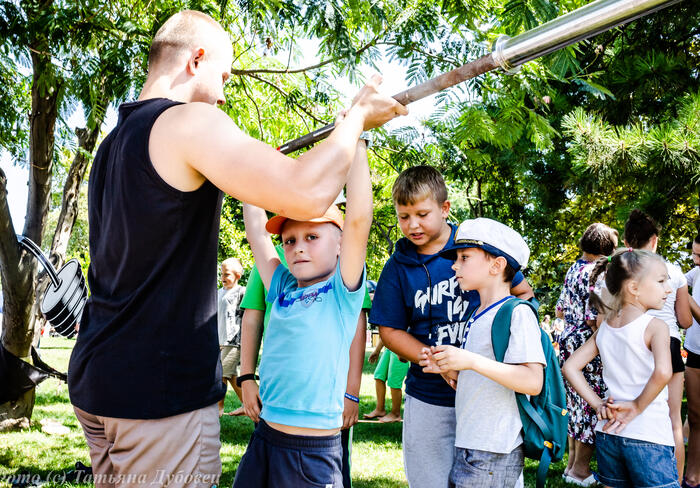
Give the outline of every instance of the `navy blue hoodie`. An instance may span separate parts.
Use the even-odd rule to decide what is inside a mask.
[[[397,241],[394,252],[383,268],[375,293],[369,320],[372,324],[404,330],[426,345],[437,345],[450,344],[459,347],[468,332],[467,319],[480,303],[477,291],[461,291],[452,268],[453,261],[441,257],[439,253],[428,255],[418,254],[416,246],[404,237]],[[433,405],[454,407],[455,392],[439,374],[423,373],[419,364],[412,363],[406,378],[406,394]],[[452,231],[446,247],[452,246],[457,226],[450,224]],[[513,281],[514,288],[524,279],[519,271]]]

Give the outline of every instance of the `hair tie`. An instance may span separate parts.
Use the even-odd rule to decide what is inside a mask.
[[[634,250],[634,249],[630,247],[626,250],[629,252],[633,252]]]
[[[594,286],[590,286],[589,289],[592,293],[593,292],[595,291],[595,287]]]
[[[608,256],[607,260],[609,264],[612,260],[612,255],[611,255],[609,256]]]

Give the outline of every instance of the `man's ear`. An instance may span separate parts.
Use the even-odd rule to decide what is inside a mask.
[[[194,75],[197,69],[199,64],[203,59],[205,55],[205,50],[202,48],[196,48],[192,53],[188,61],[187,70],[189,74]]]

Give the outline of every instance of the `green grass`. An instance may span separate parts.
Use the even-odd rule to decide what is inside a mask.
[[[8,477],[21,473],[28,473],[51,479],[72,468],[77,460],[90,465],[87,447],[80,427],[73,413],[69,400],[66,385],[50,378],[38,387],[36,402],[31,428],[25,431],[0,434],[0,487],[9,487]],[[398,488],[407,487],[403,469],[401,442],[401,424],[373,424],[364,423],[355,425],[352,460],[353,484],[355,488]],[[253,423],[246,418],[224,416],[221,421],[221,434],[222,444],[221,455],[223,470],[220,486],[231,487],[236,469],[253,430]],[[73,341],[55,338],[42,339],[41,357],[49,364],[61,371],[66,371]],[[375,406],[373,373],[374,366],[365,362],[360,400],[360,416],[373,410]],[[54,436],[41,432],[41,419],[52,419],[70,428],[70,435]],[[548,487],[572,486],[560,480],[565,465],[563,460],[550,468]],[[533,488],[537,464],[527,459],[525,471],[526,486]],[[232,410],[241,405],[233,392],[229,390],[226,400],[226,411]],[[70,486],[87,487],[92,485],[57,482],[45,484],[45,488]]]

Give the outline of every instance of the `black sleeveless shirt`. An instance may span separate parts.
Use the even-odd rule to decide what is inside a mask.
[[[100,145],[91,169],[88,192],[90,263],[88,279],[91,294],[80,323],[80,330],[69,364],[68,383],[71,402],[79,408],[94,415],[135,419],[163,418],[211,405],[224,397],[217,331],[216,289],[218,232],[222,199],[222,193],[208,180],[196,191],[184,192],[174,189],[159,176],[151,162],[148,146],[151,129],[158,116],[178,103],[164,98],[121,104],[117,125]]]

